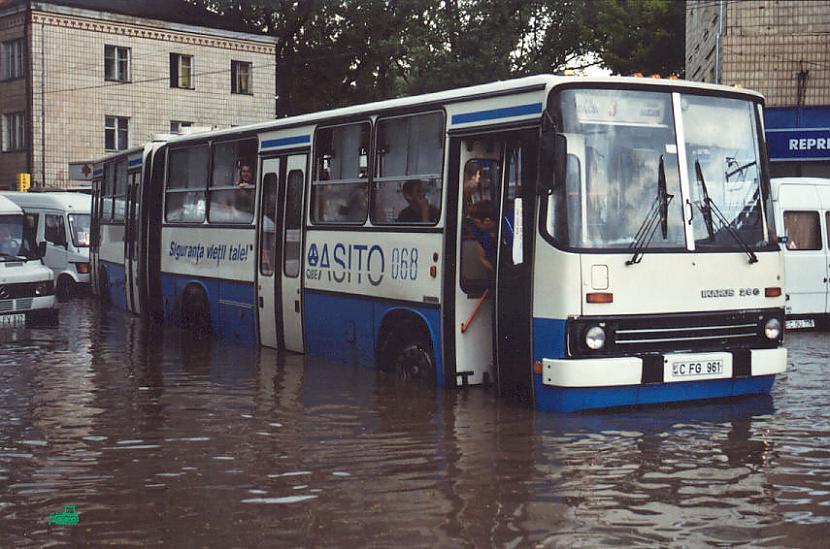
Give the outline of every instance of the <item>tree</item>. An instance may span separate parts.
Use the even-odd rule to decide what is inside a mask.
[[[604,65],[616,74],[630,74],[635,73],[668,75],[672,74],[683,75],[685,63],[685,2],[670,0],[602,0],[597,6],[595,21],[600,46],[597,51]]]

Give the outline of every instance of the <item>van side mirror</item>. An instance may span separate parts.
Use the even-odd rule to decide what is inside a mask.
[[[551,192],[560,185],[564,185],[567,171],[567,139],[564,134],[551,131],[542,133],[540,152],[539,173],[538,189],[540,193],[547,193]]]
[[[47,248],[47,244],[46,241],[42,241],[38,243],[37,248],[38,257],[41,258],[45,257]]]

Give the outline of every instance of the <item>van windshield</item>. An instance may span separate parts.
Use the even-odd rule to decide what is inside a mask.
[[[15,256],[26,255],[30,249],[23,236],[24,219],[22,215],[0,215],[0,261],[4,261],[9,256]]]
[[[76,247],[89,247],[90,243],[90,224],[91,226],[90,214],[68,214],[70,229],[73,242]]]

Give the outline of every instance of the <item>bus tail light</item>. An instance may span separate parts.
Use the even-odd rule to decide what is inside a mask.
[[[765,297],[779,297],[782,295],[782,291],[780,287],[768,287],[766,288],[765,289]]]
[[[594,292],[592,293],[586,293],[586,301],[589,303],[613,303],[613,293],[607,292]]]
[[[533,366],[533,370],[535,374],[541,375],[543,373],[543,369],[542,364],[540,361],[536,361]]]
[[[89,272],[89,263],[76,263],[76,268],[78,273],[83,274],[88,274]]]
[[[432,278],[436,278],[437,276],[437,268],[434,264],[433,266],[430,266],[430,275]]]

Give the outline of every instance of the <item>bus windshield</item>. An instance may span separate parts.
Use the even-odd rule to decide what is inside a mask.
[[[761,176],[756,127],[756,111],[751,103],[735,99],[697,96],[683,94],[680,99],[684,128],[684,145],[686,149],[691,202],[695,209],[692,220],[696,248],[732,249],[740,245],[719,220],[718,210],[751,249],[763,248],[769,243],[762,213]]]
[[[88,247],[90,244],[90,214],[68,214],[70,229],[73,242],[76,247]]]
[[[725,229],[727,220],[751,248],[767,245],[763,223],[755,112],[752,102],[718,97],[672,94],[668,92],[612,89],[567,89],[558,94],[558,105],[568,152],[566,184],[550,198],[554,205],[548,211],[547,228],[556,241],[568,248],[628,250],[645,224],[658,196],[658,181],[664,176],[669,200],[666,218],[667,232],[656,230],[648,249],[687,249],[683,205],[688,197],[694,208],[692,215],[696,247],[723,250],[743,249],[733,233]],[[683,198],[681,190],[680,156],[686,154],[687,174],[691,196]],[[724,221],[713,212],[711,224],[703,214],[708,207],[723,213]],[[679,98],[683,119],[680,133],[674,102]],[[696,162],[700,164],[704,182],[699,184],[696,177]],[[708,202],[704,191],[708,187]]]

